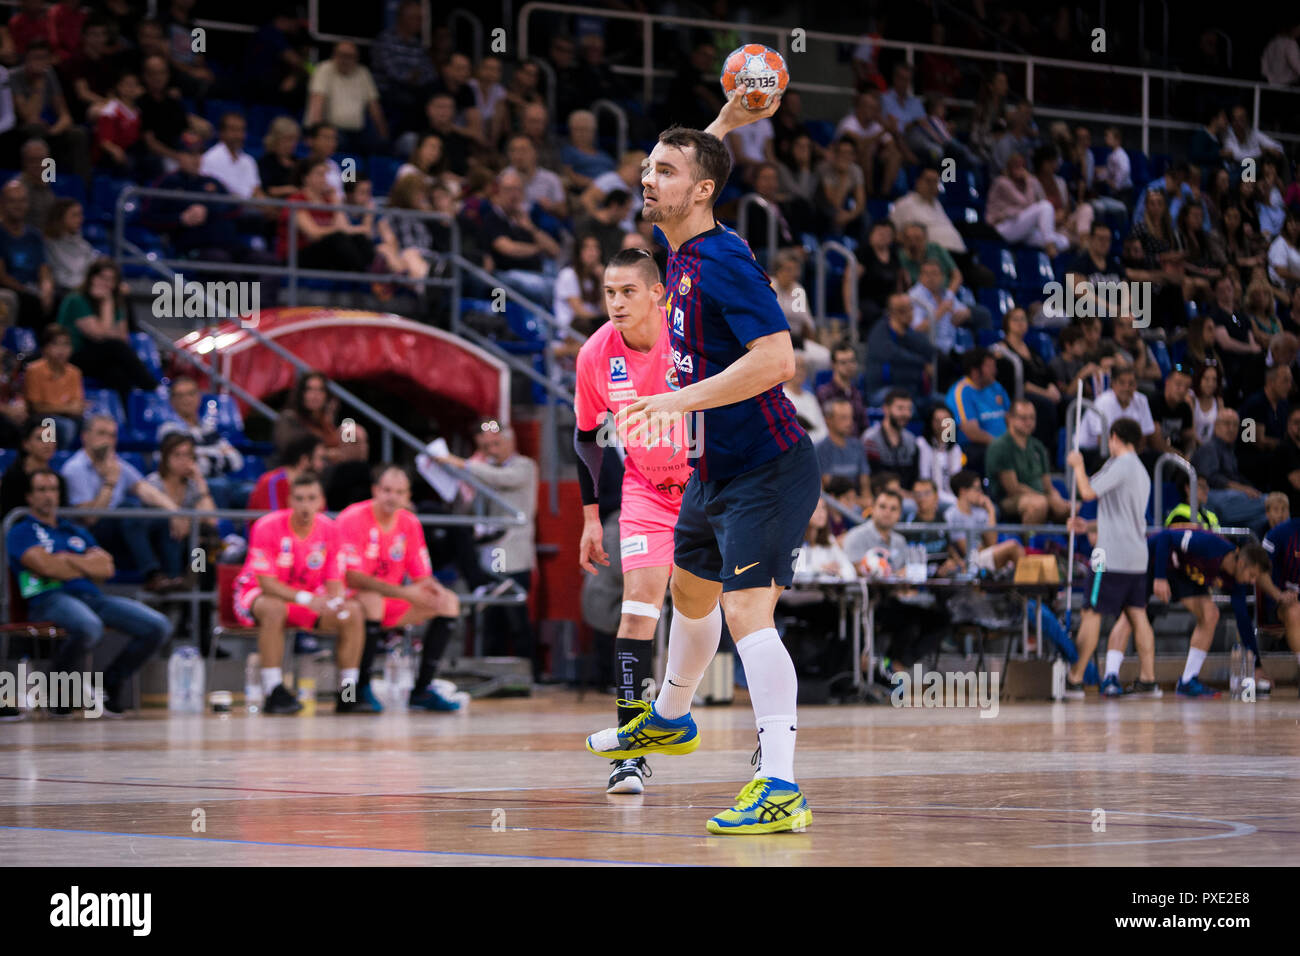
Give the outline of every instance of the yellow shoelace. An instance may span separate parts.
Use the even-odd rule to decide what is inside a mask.
[[[630,734],[642,726],[651,717],[651,705],[647,702],[635,700],[620,699],[616,702],[619,707],[638,708],[643,711],[626,724],[619,728],[619,732],[623,734]]]

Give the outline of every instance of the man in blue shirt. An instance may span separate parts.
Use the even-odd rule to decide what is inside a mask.
[[[32,472],[26,504],[32,513],[14,524],[5,541],[11,570],[17,577],[21,596],[27,601],[29,619],[51,621],[68,633],[68,640],[61,645],[51,667],[55,673],[77,671],[85,654],[101,642],[105,627],[111,627],[129,636],[128,644],[113,660],[104,671],[104,713],[110,716],[120,716],[125,705],[121,686],[171,635],[171,623],[165,616],[139,602],[123,597],[103,595],[96,583],[114,575],[113,559],[86,529],[58,516],[59,476],[45,467]],[[59,706],[52,709],[55,716],[68,716],[70,708]]]
[[[996,358],[985,348],[975,348],[966,354],[967,375],[952,386],[946,395],[946,404],[956,415],[959,428],[958,440],[968,457],[968,467],[983,475],[984,455],[992,441],[1005,433],[1007,429],[1006,415],[1010,407],[1010,400],[1006,391],[996,380]]]
[[[643,170],[644,218],[655,225],[656,239],[669,248],[666,316],[678,388],[637,399],[619,413],[619,423],[636,426],[688,416],[696,423],[700,455],[686,489],[674,533],[673,604],[665,682],[653,704],[631,722],[589,736],[586,747],[605,759],[692,752],[701,738],[689,712],[694,692],[718,647],[721,615],[724,611],[744,668],[758,731],[760,767],[730,807],[707,821],[710,833],[757,834],[806,829],[813,816],[794,776],[797,679],[792,661],[775,628],[774,609],[782,590],[792,584],[794,559],[821,493],[817,455],[782,387],[794,372],[794,351],[787,322],[769,280],[743,239],[715,221],[714,204],[732,169],[723,139],[733,130],[774,114],[781,98],[777,95],[764,111],[747,111],[740,97],[732,97],[705,132],[673,126],[662,133]]]

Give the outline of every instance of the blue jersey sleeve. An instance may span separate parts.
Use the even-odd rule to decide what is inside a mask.
[[[20,572],[23,568],[21,557],[30,548],[38,544],[33,521],[25,519],[12,526],[6,538],[6,547],[9,558],[10,568],[16,573]]]
[[[715,306],[738,341],[744,345],[765,336],[790,329],[767,275],[744,247],[734,248],[719,236],[719,241],[711,251],[717,253],[704,258],[701,263],[701,292],[709,303]]]
[[[71,524],[68,529],[70,535],[76,535],[81,537],[85,543],[85,548],[88,552],[91,548],[99,547],[98,543],[91,532],[87,528],[75,524]]]
[[[1230,598],[1236,621],[1241,641],[1244,647],[1254,655],[1257,667],[1259,664],[1259,655],[1253,620],[1247,602],[1249,590],[1244,584],[1234,583],[1230,593]]]

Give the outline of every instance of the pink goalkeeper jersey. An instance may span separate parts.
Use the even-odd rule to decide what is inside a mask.
[[[628,347],[612,322],[604,323],[583,345],[577,358],[577,384],[575,392],[575,410],[578,428],[583,431],[600,428],[604,423],[606,411],[616,413],[639,398],[678,389],[677,378],[666,320],[661,318],[661,330],[658,340],[649,352],[643,353]],[[675,509],[679,507],[682,493],[693,468],[684,429],[679,425],[666,435],[652,436],[650,441],[627,442],[625,430],[619,434],[627,454],[625,479],[639,482],[655,492]]]
[[[344,554],[345,569],[352,569],[390,584],[401,584],[405,575],[415,580],[432,576],[432,567],[422,527],[411,511],[403,509],[397,512],[391,529],[385,532],[379,525],[374,515],[373,500],[367,500],[348,506],[338,515],[337,524]]]
[[[236,591],[256,587],[258,575],[274,575],[281,581],[299,590],[318,591],[329,581],[342,581],[343,566],[338,527],[334,521],[321,513],[316,516],[310,533],[304,538],[299,539],[290,526],[292,513],[291,509],[282,509],[264,516],[255,521],[251,530],[249,549],[243,569],[236,583]]]

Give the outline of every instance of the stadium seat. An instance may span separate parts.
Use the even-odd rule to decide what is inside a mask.
[[[119,434],[125,431],[127,424],[127,418],[119,395],[116,391],[106,388],[85,388],[86,414],[108,415],[114,418],[118,425]]]
[[[981,240],[977,240],[973,243],[975,255],[983,265],[994,273],[995,280],[1000,286],[1013,287],[1018,286],[1018,274],[1014,254],[1005,244]]]
[[[1000,330],[994,329],[979,329],[976,335],[976,344],[982,348],[987,348],[1002,340],[1003,334]]]
[[[962,352],[968,351],[976,347],[976,338],[968,327],[960,326],[955,329],[955,351]]]
[[[1026,344],[1037,352],[1044,362],[1050,362],[1057,354],[1054,337],[1047,330],[1034,328],[1030,328],[1026,333],[1025,338]]]
[[[153,466],[147,461],[145,455],[134,451],[126,451],[119,454],[122,460],[132,465],[140,472],[142,476],[147,475],[153,470]]]
[[[115,215],[117,198],[123,189],[133,184],[128,180],[105,176],[97,176],[92,180],[91,199],[90,207],[86,211],[87,218],[107,224],[113,223]]]
[[[976,295],[977,302],[989,310],[995,326],[999,326],[1003,317],[1017,306],[1012,294],[1004,288],[981,288]]]
[[[128,396],[127,408],[130,440],[132,445],[151,450],[157,447],[157,435],[159,427],[165,422],[179,420],[171,406],[165,387],[160,386],[157,390],[148,391],[139,389],[133,390]]]
[[[218,432],[222,437],[233,438],[237,436],[243,437],[244,425],[235,397],[228,394],[207,394],[202,397],[198,414],[202,420],[214,415]]]
[[[129,335],[132,347],[141,362],[154,378],[161,381],[163,374],[161,357],[157,345],[150,334],[143,332],[136,332]]]
[[[85,206],[87,201],[87,194],[85,181],[77,173],[67,172],[60,172],[50,184],[52,192],[58,197],[73,199]]]
[[[808,120],[804,124],[811,138],[819,145],[823,147],[829,146],[834,138],[835,123],[825,120]]]
[[[1155,340],[1149,343],[1157,363],[1161,371],[1162,377],[1167,377],[1172,369],[1172,364],[1168,348],[1164,340]]]
[[[38,341],[35,332],[29,328],[17,326],[11,326],[5,331],[0,343],[4,349],[17,355],[21,358],[33,355],[39,351]]]
[[[16,458],[18,454],[17,449],[0,449],[0,472],[6,471]]]
[[[51,470],[60,471],[63,466],[74,453],[72,450],[59,450],[53,455],[50,462]]]
[[[394,157],[375,155],[371,157],[370,172],[375,196],[386,196],[391,190],[396,178],[397,171],[404,162]]]
[[[1022,286],[1040,289],[1044,284],[1057,281],[1057,277],[1051,260],[1044,251],[1036,249],[1023,248],[1018,251],[1016,258],[1019,281]]]

